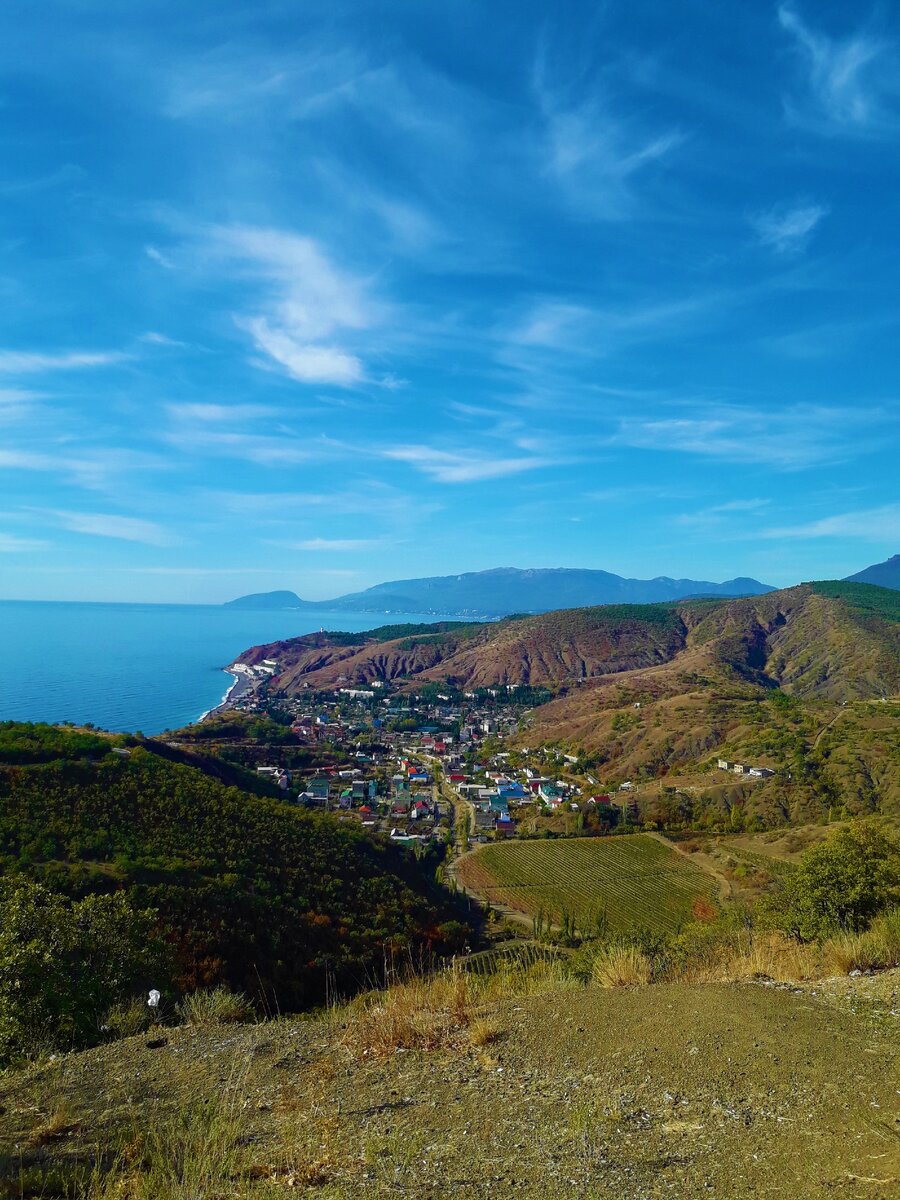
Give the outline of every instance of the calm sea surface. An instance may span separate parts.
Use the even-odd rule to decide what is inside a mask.
[[[149,735],[193,721],[221,702],[233,679],[221,670],[248,647],[320,629],[359,631],[389,623],[440,620],[435,615],[278,612],[249,612],[216,606],[108,604],[0,601],[0,649],[4,667],[0,689],[0,719],[88,722],[115,731],[141,731]]]

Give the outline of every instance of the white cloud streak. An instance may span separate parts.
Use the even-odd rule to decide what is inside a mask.
[[[22,553],[46,548],[49,544],[42,540],[23,538],[16,535],[0,532],[0,553]]]
[[[751,218],[751,223],[757,234],[761,243],[783,254],[802,250],[806,245],[812,233],[829,211],[825,206],[810,203],[790,206],[777,206],[765,212],[759,213]]]
[[[0,350],[0,372],[13,374],[35,374],[55,371],[76,370],[113,365],[127,360],[129,356],[120,352],[73,352],[51,353]]]
[[[897,63],[894,48],[886,41],[861,33],[842,39],[834,39],[814,29],[803,20],[793,4],[783,4],[777,12],[781,28],[791,36],[804,68],[804,82],[801,96],[788,98],[784,104],[789,118],[797,123],[813,127],[823,132],[842,131],[846,132],[876,130],[887,123],[893,124],[885,107],[886,101],[897,96]]]
[[[161,547],[174,545],[179,540],[155,522],[143,519],[112,514],[61,510],[51,510],[50,515],[57,520],[62,527],[70,532],[134,542]]]
[[[279,545],[289,549],[312,552],[353,552],[367,549],[383,544],[377,539],[339,539],[313,538],[304,540],[276,543]]]
[[[804,405],[787,407],[777,411],[756,410],[745,407],[722,405],[685,416],[648,418],[626,418],[621,421],[612,443],[663,452],[686,453],[728,461],[761,464],[783,470],[801,469],[825,462],[839,461],[858,452],[877,429],[893,420],[885,411]]]
[[[450,452],[423,445],[412,445],[383,451],[384,458],[405,462],[417,470],[442,483],[461,484],[506,477],[543,467],[554,465],[552,460],[523,455],[516,457],[492,457],[460,452]]]
[[[900,503],[870,509],[841,513],[806,523],[768,528],[758,531],[754,536],[776,539],[839,538],[851,538],[879,542],[885,540],[900,540]]]

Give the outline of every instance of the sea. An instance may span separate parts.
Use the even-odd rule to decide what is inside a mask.
[[[110,731],[155,734],[194,722],[222,702],[234,679],[222,670],[243,651],[253,646],[325,629],[358,632],[389,623],[439,621],[440,615],[241,610],[222,606],[185,605],[0,601],[0,650],[4,668],[0,676],[0,720],[90,723]]]

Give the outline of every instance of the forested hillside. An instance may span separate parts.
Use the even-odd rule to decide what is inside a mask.
[[[326,980],[348,991],[379,972],[386,947],[410,954],[440,949],[460,931],[442,924],[454,916],[449,897],[428,882],[428,868],[403,850],[378,843],[351,826],[231,787],[196,768],[167,760],[152,750],[152,743],[116,747],[106,738],[57,730],[43,734],[33,726],[0,725],[0,870],[7,875],[25,875],[73,897],[125,888],[137,906],[155,908],[173,946],[179,985],[186,988],[223,981],[289,1010],[321,998]]]

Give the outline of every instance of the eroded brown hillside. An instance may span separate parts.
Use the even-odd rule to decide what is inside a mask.
[[[804,585],[766,595],[730,601],[696,601],[670,605],[616,606],[576,609],[396,637],[314,634],[251,649],[239,660],[254,665],[271,658],[279,663],[277,686],[289,694],[304,689],[366,684],[378,679],[390,682],[448,682],[467,688],[500,684],[527,684],[557,691],[588,681],[633,674],[635,684],[656,691],[684,691],[683,674],[783,688],[799,696],[846,700],[900,692],[900,623],[871,613],[861,614],[842,599],[818,593],[812,585]],[[645,675],[648,670],[662,669],[658,679]]]

